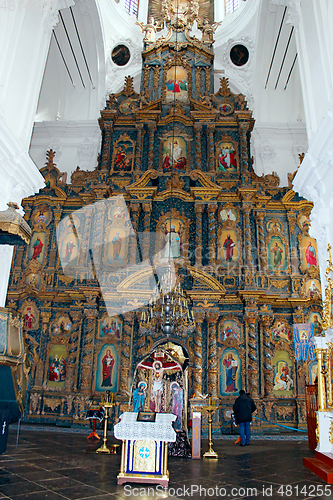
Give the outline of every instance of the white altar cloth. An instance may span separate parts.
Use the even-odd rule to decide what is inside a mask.
[[[175,442],[176,440],[176,433],[171,424],[177,418],[175,414],[156,413],[156,418],[155,422],[137,422],[138,412],[125,412],[120,417],[120,422],[114,426],[114,437],[120,440],[130,440],[149,439],[154,441]]]

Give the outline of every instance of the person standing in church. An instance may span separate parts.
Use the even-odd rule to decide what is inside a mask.
[[[239,391],[239,396],[236,400],[233,406],[233,411],[235,416],[236,424],[238,424],[240,429],[241,446],[250,445],[250,424],[252,421],[252,413],[256,410],[256,406],[252,398],[246,394],[243,389]]]

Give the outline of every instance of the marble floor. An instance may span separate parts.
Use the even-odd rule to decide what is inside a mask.
[[[96,444],[90,444],[84,434],[77,434],[21,430],[19,444],[16,449],[16,430],[11,428],[6,453],[0,457],[0,499],[31,500],[75,500],[88,499],[105,500],[134,498],[143,499],[163,498],[184,499],[227,498],[231,500],[259,498],[284,499],[333,499],[333,486],[328,485],[302,466],[302,457],[314,455],[308,449],[306,441],[269,441],[253,440],[250,446],[243,447],[234,444],[233,440],[215,440],[214,450],[226,457],[218,460],[193,460],[174,458],[169,459],[170,482],[168,490],[133,483],[123,486],[117,486],[116,479],[120,465],[120,455],[95,454]],[[207,449],[207,442],[203,441],[203,450]]]

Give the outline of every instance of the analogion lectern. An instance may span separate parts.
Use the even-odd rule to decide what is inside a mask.
[[[126,412],[121,415],[119,423],[114,426],[114,436],[118,439],[123,441],[122,447],[121,468],[120,472],[117,477],[117,483],[122,484],[127,482],[148,483],[156,483],[167,487],[169,480],[169,473],[167,469],[168,449],[167,442],[176,442],[176,433],[172,426],[172,422],[176,419],[176,415],[159,413],[145,412]]]

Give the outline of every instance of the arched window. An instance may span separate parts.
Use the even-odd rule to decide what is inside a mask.
[[[138,14],[139,4],[139,0],[124,0],[124,7],[128,14],[134,14],[137,18]]]
[[[240,4],[240,0],[225,0],[225,13],[227,14],[233,12],[238,8]]]

